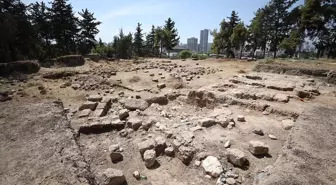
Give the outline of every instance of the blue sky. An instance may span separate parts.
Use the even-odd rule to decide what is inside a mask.
[[[121,27],[125,31],[123,33],[134,32],[138,22],[142,23],[143,32],[148,32],[153,24],[156,26],[164,25],[164,21],[171,17],[176,23],[180,38],[180,42],[186,43],[188,37],[195,37],[199,38],[201,29],[211,29],[218,28],[222,19],[227,17],[231,14],[231,10],[235,10],[244,23],[248,24],[253,17],[255,11],[259,8],[264,6],[269,0],[69,0],[76,12],[86,8],[90,11],[95,13],[95,17],[103,23],[99,27],[100,32],[97,36],[97,38],[102,38],[103,42],[108,42],[112,41],[114,35],[118,34]],[[34,0],[23,0],[24,3],[36,2]],[[305,0],[299,0],[300,4]],[[209,42],[212,42],[212,38],[209,38]]]

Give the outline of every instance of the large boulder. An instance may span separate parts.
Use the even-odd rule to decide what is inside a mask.
[[[223,172],[223,168],[221,164],[217,158],[213,156],[209,156],[202,161],[202,166],[207,174],[211,175],[213,177],[217,177]]]
[[[167,96],[163,95],[155,95],[157,96],[152,96],[145,99],[145,101],[149,104],[156,103],[161,105],[165,105],[169,103],[168,102]]]
[[[80,111],[86,109],[95,110],[95,109],[98,104],[99,103],[95,102],[87,101],[88,102],[84,102],[79,108]]]
[[[143,141],[139,143],[138,142],[138,146],[141,156],[143,156],[143,154],[144,154],[146,150],[150,150],[155,148],[156,144],[154,140],[153,139],[149,139],[144,141]]]
[[[141,110],[142,111],[146,110],[149,106],[149,105],[146,101],[139,99],[126,99],[124,103],[126,109],[133,111],[137,109]]]
[[[180,146],[174,145],[174,149],[176,157],[181,160],[184,164],[189,165],[193,158],[195,153],[195,149],[191,147],[182,145],[183,146]]]
[[[100,184],[103,185],[121,185],[125,183],[126,181],[125,177],[122,171],[117,169],[109,168],[103,172],[101,176],[101,180]]]
[[[142,120],[136,117],[131,117],[133,118],[129,118],[127,122],[128,126],[132,128],[134,130],[138,130],[139,128],[142,124]]]

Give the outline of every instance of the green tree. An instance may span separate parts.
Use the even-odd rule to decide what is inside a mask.
[[[145,46],[145,50],[146,56],[150,56],[151,57],[156,56],[157,52],[156,48],[155,47],[155,27],[156,26],[152,25],[152,29],[151,30],[146,36]]]
[[[75,41],[77,34],[78,30],[77,25],[78,20],[77,19],[74,15],[71,4],[67,4],[67,0],[54,0],[51,4],[51,23],[52,29],[57,46],[58,49],[60,54],[70,54],[71,52],[75,52],[76,48],[76,44]]]
[[[271,51],[273,51],[273,57],[276,58],[278,47],[284,38],[286,38],[288,33],[290,30],[290,26],[286,21],[288,18],[289,14],[289,10],[292,6],[298,0],[271,0],[266,8],[266,16],[265,14],[268,24],[269,22],[269,28],[268,26],[267,30],[269,34],[270,44]]]
[[[286,38],[281,42],[280,47],[281,48],[285,50],[285,53],[291,57],[293,57],[296,51],[298,46],[300,45],[301,41],[301,36],[299,32],[300,31],[297,31],[293,30],[288,38]]]
[[[219,31],[215,30],[211,33],[214,37],[214,43],[212,47],[213,50],[218,54],[225,51],[227,59],[228,58],[233,57],[234,59],[235,55],[232,49],[233,47],[233,45],[230,38],[233,33],[234,28],[237,26],[240,20],[237,13],[234,11],[233,10],[230,17],[228,17],[228,21],[227,22],[224,18],[220,24],[220,28]]]
[[[116,39],[116,43],[112,43],[116,45],[116,57],[119,58],[124,59],[128,59],[132,57],[132,53],[133,49],[132,48],[132,44],[133,38],[131,33],[130,33],[127,35],[124,34],[122,29],[120,29],[120,32],[118,38]]]
[[[30,12],[30,18],[36,32],[38,36],[41,41],[40,56],[39,58],[42,59],[55,57],[55,53],[54,52],[53,53],[51,48],[52,34],[50,30],[50,21],[51,15],[48,8],[44,2],[42,1],[41,3],[37,2],[33,4],[30,5],[29,14]]]
[[[97,41],[96,42],[95,37],[99,32],[99,31],[97,27],[102,23],[98,21],[94,17],[94,13],[90,13],[87,8],[86,10],[82,10],[82,12],[79,12],[79,14],[82,18],[79,20],[78,24],[80,29],[79,34],[80,43],[79,44],[79,50],[81,54],[88,54],[91,49],[96,45]]]
[[[144,45],[143,36],[142,32],[141,25],[139,22],[136,29],[136,32],[134,34],[134,52],[137,57],[139,57],[143,56],[143,49]]]
[[[155,40],[154,44],[155,50],[158,50],[159,52],[159,56],[161,59],[162,55],[162,52],[164,40],[164,34],[165,34],[163,29],[161,27],[157,27],[155,30]]]
[[[242,53],[244,49],[245,45],[246,40],[247,42],[248,33],[247,29],[244,24],[245,23],[238,23],[233,30],[233,32],[230,38],[230,40],[234,48],[238,50],[239,48],[240,50],[240,58],[242,57]]]
[[[166,50],[168,52],[168,56],[170,54],[170,50],[172,50],[172,48],[176,46],[179,42],[180,37],[178,36],[178,32],[176,28],[175,27],[175,22],[170,18],[169,17],[167,21],[165,21],[165,25],[163,29],[163,46]]]

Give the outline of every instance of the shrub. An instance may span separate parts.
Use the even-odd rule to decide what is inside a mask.
[[[79,66],[84,65],[85,61],[83,57],[80,55],[65,55],[67,56],[62,56],[57,58],[56,61],[61,65],[70,66],[68,67]]]
[[[34,60],[27,60],[25,61],[19,61],[7,63],[0,63],[0,75],[8,75],[14,72],[24,73],[29,74],[38,72],[40,68],[38,61]]]
[[[191,57],[192,55],[192,53],[188,50],[184,50],[180,52],[179,55],[181,59],[186,59]]]

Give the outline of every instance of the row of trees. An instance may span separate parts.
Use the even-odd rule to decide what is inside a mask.
[[[284,50],[286,54],[292,57],[300,51],[302,43],[307,39],[312,40],[317,50],[317,57],[321,57],[325,55],[328,57],[336,57],[336,0],[305,0],[304,4],[296,7],[292,7],[298,0],[272,0],[264,7],[259,9],[255,12],[255,16],[249,25],[244,25],[235,11],[231,12],[231,16],[221,22],[219,30],[211,31],[214,38],[214,42],[212,49],[214,53],[225,53],[227,57],[235,57],[233,50],[240,50],[240,57],[243,50],[250,51],[252,56],[258,48],[263,51],[263,57],[265,57],[266,50],[272,51],[275,58],[280,49]]]
[[[133,35],[130,32],[128,35],[124,35],[123,31],[121,28],[119,35],[114,37],[113,41],[105,45],[100,39],[98,46],[91,51],[94,53],[98,53],[101,55],[105,55],[109,57],[123,58],[140,57],[161,57],[163,50],[168,52],[179,43],[179,38],[177,29],[175,27],[175,22],[170,18],[165,21],[165,25],[156,27],[153,25],[149,33],[144,34],[139,22],[137,26]]]
[[[76,17],[71,5],[67,3],[67,0],[55,0],[51,2],[51,6],[49,7],[42,1],[27,5],[19,0],[5,0],[0,2],[0,62],[7,62],[24,59],[38,59],[42,60],[56,56],[77,53],[85,54],[89,52],[95,44],[95,35],[99,32],[97,28],[100,22],[95,19],[93,14],[86,9],[79,12],[80,18]]]

